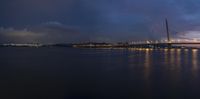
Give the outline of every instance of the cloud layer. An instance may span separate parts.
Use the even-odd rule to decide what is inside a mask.
[[[5,28],[0,28],[0,41],[4,43],[68,43],[73,42],[79,39],[80,35],[80,33],[77,28],[69,27],[57,22],[49,22],[40,25],[27,28],[23,29]]]
[[[0,27],[5,27],[0,29],[0,42],[31,42],[52,43],[59,42],[57,43],[68,42],[93,41],[104,41],[113,42],[124,41],[153,39],[161,39],[166,38],[165,24],[164,19],[168,18],[172,37],[182,37],[187,34],[188,38],[192,38],[189,35],[195,33],[191,31],[200,31],[198,27],[200,26],[200,0],[0,0]],[[200,33],[200,32],[195,32],[196,34]]]

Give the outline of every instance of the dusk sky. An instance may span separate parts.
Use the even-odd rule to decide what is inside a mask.
[[[200,38],[200,0],[0,0],[0,43],[66,43],[87,41],[108,42],[132,41],[137,40],[153,40],[166,38],[166,32],[164,19],[167,18],[169,22],[170,32],[173,38],[184,38],[189,39],[196,38]]]

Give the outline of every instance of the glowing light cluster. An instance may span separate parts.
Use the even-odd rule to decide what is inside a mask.
[[[164,43],[200,43],[200,39],[195,39],[197,38],[191,39],[176,39],[174,38],[169,41],[167,40],[151,40],[137,41],[133,41],[129,43],[131,44],[151,44]]]

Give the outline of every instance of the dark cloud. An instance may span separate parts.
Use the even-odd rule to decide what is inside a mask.
[[[192,34],[188,32],[195,31],[199,31],[198,27],[200,26],[200,0],[0,0],[0,26],[5,27],[1,31],[1,41],[8,39],[7,42],[10,39],[7,32],[15,32],[9,34],[15,35],[15,41],[21,41],[25,40],[29,42],[35,41],[42,42],[67,42],[90,41],[106,41],[110,42],[127,41],[136,40],[157,39],[161,39],[166,38],[165,24],[164,22],[165,18],[168,18],[170,27],[171,35],[174,37],[183,37],[180,35],[185,35],[185,33]],[[22,38],[13,34],[23,35],[19,33],[28,34]],[[27,39],[28,35],[30,36],[30,33],[33,36],[32,39]],[[16,29],[8,30],[9,26]]]
[[[81,35],[80,32],[79,33],[78,28],[73,27],[69,27],[57,22],[49,22],[37,26],[33,26],[28,28],[22,29],[7,28],[3,28],[3,26],[0,30],[0,37],[1,42],[6,43],[68,43],[77,41],[77,43],[80,39],[81,41],[80,36]]]

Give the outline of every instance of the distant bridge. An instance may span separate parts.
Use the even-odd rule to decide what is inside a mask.
[[[167,36],[167,40],[161,41],[145,41],[137,42],[133,42],[130,44],[127,45],[130,47],[167,47],[169,48],[174,46],[172,45],[177,45],[175,46],[182,45],[200,45],[200,42],[194,40],[194,41],[179,40],[178,41],[174,40],[171,40],[169,30],[168,21],[169,20],[165,19],[166,29]]]
[[[139,48],[174,48],[185,47],[189,45],[200,45],[200,41],[194,40],[196,39],[192,40],[182,39],[183,40],[179,39],[171,39],[170,36],[168,23],[167,19],[165,20],[166,28],[167,40],[154,40],[156,41],[151,40],[141,41],[137,41],[122,43],[121,42],[116,44],[102,43],[94,43],[88,42],[90,43],[76,44],[72,46],[75,47],[80,47],[95,48],[114,47],[122,47]]]
[[[161,44],[166,45],[164,44],[168,45],[166,44],[175,45],[198,45],[199,44],[200,46],[200,42],[173,42],[171,43],[139,43],[129,44],[132,45],[150,45]]]
[[[166,48],[181,47],[186,47],[183,45],[200,45],[200,42],[172,42],[170,43],[138,43],[132,44],[124,45],[124,47],[129,47],[144,48]]]

